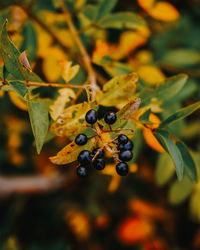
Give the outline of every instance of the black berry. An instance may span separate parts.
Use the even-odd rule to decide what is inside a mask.
[[[96,149],[93,149],[92,153],[92,157],[94,157],[95,156],[97,152],[99,152],[95,159],[102,158],[104,155],[104,151],[103,149],[100,153],[99,150],[99,148],[94,148]]]
[[[122,134],[121,133],[118,137],[118,141],[119,143],[124,145],[125,144],[129,141],[129,139],[126,135]]]
[[[129,170],[129,169],[128,165],[124,162],[121,162],[116,165],[116,169],[117,173],[121,176],[124,176],[128,174]]]
[[[117,117],[115,113],[111,112],[107,113],[106,113],[104,117],[105,122],[110,125],[114,124],[116,121]]]
[[[85,145],[87,143],[88,139],[86,135],[84,134],[78,134],[75,139],[75,143],[80,146]]]
[[[103,170],[105,167],[105,161],[101,158],[97,159],[96,158],[93,164],[94,166],[97,170]]]
[[[132,150],[133,149],[133,145],[132,141],[128,140],[128,142],[127,143],[123,145],[124,144],[119,144],[117,148],[119,151]]]
[[[87,170],[85,166],[80,165],[77,169],[76,172],[79,177],[87,177]]]
[[[90,109],[92,110],[89,110],[86,114],[85,118],[87,123],[91,124],[92,126],[95,122],[96,124],[97,118],[97,111],[93,110],[95,109]]]
[[[133,156],[132,152],[129,150],[124,150],[126,151],[121,151],[119,154],[119,158],[122,162],[123,161],[127,162],[131,160]]]
[[[88,165],[90,162],[92,158],[91,152],[87,150],[82,150],[84,151],[81,151],[78,157],[78,161],[82,164],[84,165]]]

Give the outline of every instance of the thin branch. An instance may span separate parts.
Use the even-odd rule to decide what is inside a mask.
[[[46,87],[64,88],[69,88],[80,89],[84,89],[88,86],[86,85],[75,85],[67,84],[53,83],[37,82],[28,81],[26,84],[28,85],[26,86],[31,86]]]
[[[67,24],[72,37],[80,52],[83,58],[83,62],[84,62],[86,70],[88,71],[88,76],[89,82],[91,86],[92,92],[92,98],[94,99],[96,95],[96,94],[99,90],[99,88],[97,84],[96,75],[94,70],[92,66],[91,59],[84,46],[80,38],[77,30],[72,20],[71,15],[63,1],[61,1],[61,7],[63,12],[65,16],[66,22]]]
[[[13,194],[35,194],[49,192],[58,189],[67,185],[74,182],[74,179],[72,175],[73,173],[68,172],[68,173],[58,175],[53,177],[51,176],[44,176],[38,175],[32,176],[14,177],[4,176],[0,176],[0,198],[3,198]]]

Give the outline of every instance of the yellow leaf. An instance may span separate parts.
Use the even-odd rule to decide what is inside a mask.
[[[139,67],[137,72],[142,79],[143,80],[151,85],[156,85],[161,83],[164,82],[165,78],[165,77],[161,70],[158,68],[154,66],[148,65],[144,65]]]
[[[51,129],[52,132],[59,136],[68,136],[68,137],[77,135],[80,131],[84,129],[86,124],[85,119],[85,115],[87,111],[91,108],[89,104],[86,102],[83,103],[74,105],[67,108],[60,114],[56,121],[52,124]]]
[[[21,96],[15,92],[11,91],[8,92],[9,94],[10,99],[14,105],[23,110],[26,111],[28,110],[26,103],[23,99],[24,98],[19,97]]]
[[[0,97],[1,99],[4,95],[4,91],[2,90],[0,90]]]
[[[155,2],[155,0],[138,0],[138,4],[152,17],[158,20],[165,21],[174,21],[178,19],[180,15],[177,9],[170,3],[164,1],[162,2]]]
[[[50,114],[54,121],[57,119],[64,110],[66,105],[71,99],[75,98],[75,94],[73,90],[68,88],[61,89],[58,91],[59,95],[57,99],[55,100],[53,104],[49,106],[50,110]]]
[[[179,14],[178,10],[171,4],[167,2],[158,2],[153,8],[149,10],[149,15],[158,20],[165,21],[174,21],[178,19],[180,15]]]
[[[60,48],[56,47],[49,47],[48,53],[44,59],[43,64],[43,73],[44,73],[46,77],[49,82],[53,82],[57,81],[59,77],[60,77],[62,72],[60,63],[62,62],[60,61],[66,60],[65,54],[63,52]]]
[[[74,143],[76,142],[73,142],[64,147],[62,150],[57,153],[57,155],[49,158],[52,163],[59,165],[63,165],[71,163],[77,161],[78,156],[81,151],[84,150],[91,150],[92,146],[93,147],[95,140],[95,138],[93,138],[89,140],[87,144],[83,146],[79,146]]]
[[[70,81],[71,79],[75,77],[75,76],[78,72],[80,67],[79,65],[72,66],[72,62],[70,61],[63,61],[62,64],[62,76],[66,83]]]
[[[103,90],[98,92],[96,99],[99,104],[106,106],[113,106],[117,105],[126,101],[127,102],[132,98],[137,86],[138,77],[136,73],[130,73],[132,74],[123,75],[115,77],[109,81],[103,86]]]

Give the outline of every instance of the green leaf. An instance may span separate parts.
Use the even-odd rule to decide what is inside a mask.
[[[196,182],[198,178],[197,177],[197,171],[194,160],[193,159],[186,146],[183,142],[177,142],[176,144],[180,151],[182,156],[184,167],[185,172],[187,175],[191,180]]]
[[[107,15],[98,21],[97,25],[101,28],[105,29],[109,28],[116,29],[136,29],[141,25],[145,25],[145,23],[144,19],[143,19],[137,15],[131,12],[120,12],[116,13]]]
[[[48,109],[45,101],[43,100],[30,100],[28,99],[27,103],[30,120],[33,133],[35,138],[37,153],[39,154],[41,150],[48,131],[49,121],[48,113]]]
[[[171,187],[170,188],[168,196],[170,203],[176,205],[186,200],[193,190],[194,184],[189,180],[187,176],[184,176],[183,180],[180,182],[177,181],[173,183]]]
[[[167,131],[158,129],[154,134],[163,147],[168,153],[172,159],[176,169],[177,174],[179,181],[181,181],[183,176],[183,171],[184,167],[182,157],[180,152],[178,148],[174,142],[169,138],[169,134]]]
[[[149,117],[151,113],[151,109],[149,109],[141,115],[139,119],[139,121],[143,123],[151,124],[153,123],[149,121]]]
[[[31,61],[35,59],[36,54],[37,50],[37,36],[33,26],[31,22],[29,20],[23,29],[21,33],[21,34],[23,37],[24,38],[20,48],[22,52],[23,51],[26,50],[28,53],[29,58],[30,56]]]
[[[13,78],[19,80],[39,81],[40,81],[40,78],[35,74],[27,69],[23,67],[19,59],[20,53],[11,41],[8,36],[6,28],[7,20],[4,23],[1,34],[0,39],[0,49],[3,61],[6,68],[8,72],[12,74]]]
[[[171,159],[171,158],[168,153],[162,153],[164,154],[160,154],[157,163],[155,173],[155,180],[157,184],[157,185],[162,186],[166,184],[173,176],[175,172],[175,170],[173,162]]]
[[[200,64],[200,55],[198,51],[191,50],[187,49],[175,49],[177,50],[168,51],[166,55],[163,57],[162,62],[162,63],[170,65],[181,66],[193,66],[199,64]]]
[[[188,78],[189,77],[185,74],[180,74],[175,76],[174,76],[167,79],[155,89],[151,89],[145,90],[145,89],[141,91],[140,96],[142,98],[143,102],[142,101],[142,106],[144,106],[151,101],[152,98],[156,98],[159,101],[163,101],[161,102],[168,101],[172,98],[176,96],[186,83]]]
[[[186,117],[192,113],[200,108],[200,102],[196,102],[196,103],[190,105],[177,111],[166,119],[166,120],[161,123],[160,128],[162,128],[172,123],[173,122],[177,121]]]
[[[100,5],[99,8],[97,16],[97,19],[99,19],[108,14],[111,12],[117,3],[118,0],[103,0]]]

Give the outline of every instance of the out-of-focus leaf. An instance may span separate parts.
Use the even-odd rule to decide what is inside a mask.
[[[183,172],[184,166],[182,156],[178,148],[174,142],[169,138],[169,134],[167,131],[158,129],[154,134],[157,139],[161,144],[168,154],[169,154],[173,161],[176,169],[177,174],[179,181],[181,181],[183,177]]]
[[[139,76],[141,77],[144,82],[149,84],[150,85],[157,85],[164,82],[165,80],[165,76],[160,69],[155,66],[151,65],[143,65],[139,67],[138,71],[137,71]]]
[[[77,161],[78,156],[81,151],[84,150],[91,150],[92,147],[95,141],[95,139],[93,138],[89,140],[86,145],[82,146],[79,146],[74,143],[76,142],[73,142],[64,147],[62,150],[57,153],[57,155],[49,158],[52,163],[59,165],[63,165],[71,163]]]
[[[176,144],[180,151],[182,156],[184,166],[184,170],[188,177],[193,181],[197,181],[197,171],[194,160],[193,159],[187,148],[183,142],[177,142]]]
[[[43,100],[29,100],[28,98],[27,103],[28,109],[31,125],[32,129],[35,139],[36,147],[38,155],[39,154],[41,150],[48,131],[49,121],[48,114],[48,110],[46,102]]]
[[[15,106],[22,110],[26,111],[28,110],[26,101],[16,92],[12,91],[8,91],[10,92],[8,93],[11,101]]]
[[[135,73],[130,73],[132,74],[123,75],[115,77],[109,81],[103,86],[103,90],[99,92],[98,93],[96,97],[97,102],[102,105],[107,106],[112,106],[117,105],[121,103],[128,102],[130,98],[133,98],[133,95],[136,89],[138,78],[137,74]]]
[[[149,117],[151,113],[151,109],[149,109],[141,115],[139,119],[140,122],[144,123],[148,123],[149,124],[150,123],[151,124],[150,120],[149,122]]]
[[[195,219],[199,219],[200,203],[200,189],[196,189],[198,190],[195,190],[191,197],[190,202],[190,211],[192,215],[193,218]]]
[[[65,89],[61,89],[58,91],[59,95],[53,104],[49,106],[50,110],[50,114],[54,121],[61,115],[64,110],[66,105],[71,99],[75,98],[75,94],[72,89],[66,88],[67,89],[63,88]]]
[[[113,9],[117,3],[118,0],[103,0],[100,5],[99,7],[97,16],[97,20],[110,13]]]
[[[186,117],[200,108],[200,102],[196,102],[196,103],[190,105],[184,108],[177,111],[166,119],[166,120],[161,123],[160,127],[162,127],[162,128],[172,123],[173,122],[177,121]]]
[[[27,51],[29,58],[30,56],[30,58],[32,62],[35,58],[37,50],[37,36],[34,28],[31,22],[29,20],[24,27],[21,34],[22,34],[23,38],[24,38],[20,48],[21,51]]]
[[[162,153],[164,154],[160,154],[158,160],[156,167],[155,174],[155,180],[157,184],[157,185],[162,186],[166,184],[172,177],[174,174],[175,170],[173,162],[170,157],[167,153]]]
[[[98,21],[97,25],[101,28],[108,29],[106,28],[121,29],[136,29],[141,25],[145,25],[145,20],[138,16],[138,15],[131,12],[117,12],[119,13],[109,14],[102,18]]]
[[[182,202],[186,199],[188,198],[188,197],[191,193],[193,189],[194,185],[189,179],[187,176],[184,176],[184,177],[181,182],[175,181],[170,188],[168,196],[170,204],[176,205]]]
[[[23,67],[20,61],[19,56],[20,58],[20,53],[8,37],[8,35],[6,29],[7,19],[4,23],[1,34],[0,39],[0,49],[3,61],[6,68],[8,72],[12,74],[14,79],[22,80],[39,81],[40,81],[40,79],[37,75]]]
[[[52,132],[59,136],[64,136],[64,135],[68,137],[77,135],[80,131],[85,129],[84,124],[86,124],[85,121],[85,116],[86,112],[90,109],[90,104],[89,104],[86,102],[83,103],[74,105],[73,105],[65,109],[59,116],[56,121],[52,124],[51,129]]]
[[[62,76],[66,83],[68,83],[71,79],[75,77],[75,76],[78,72],[80,67],[81,66],[77,65],[72,66],[72,62],[70,61],[64,61],[62,65]]]
[[[187,49],[175,49],[177,50],[169,51],[168,51],[166,55],[162,58],[161,62],[165,64],[179,66],[193,66],[199,64],[200,64],[200,53],[196,51]]]

